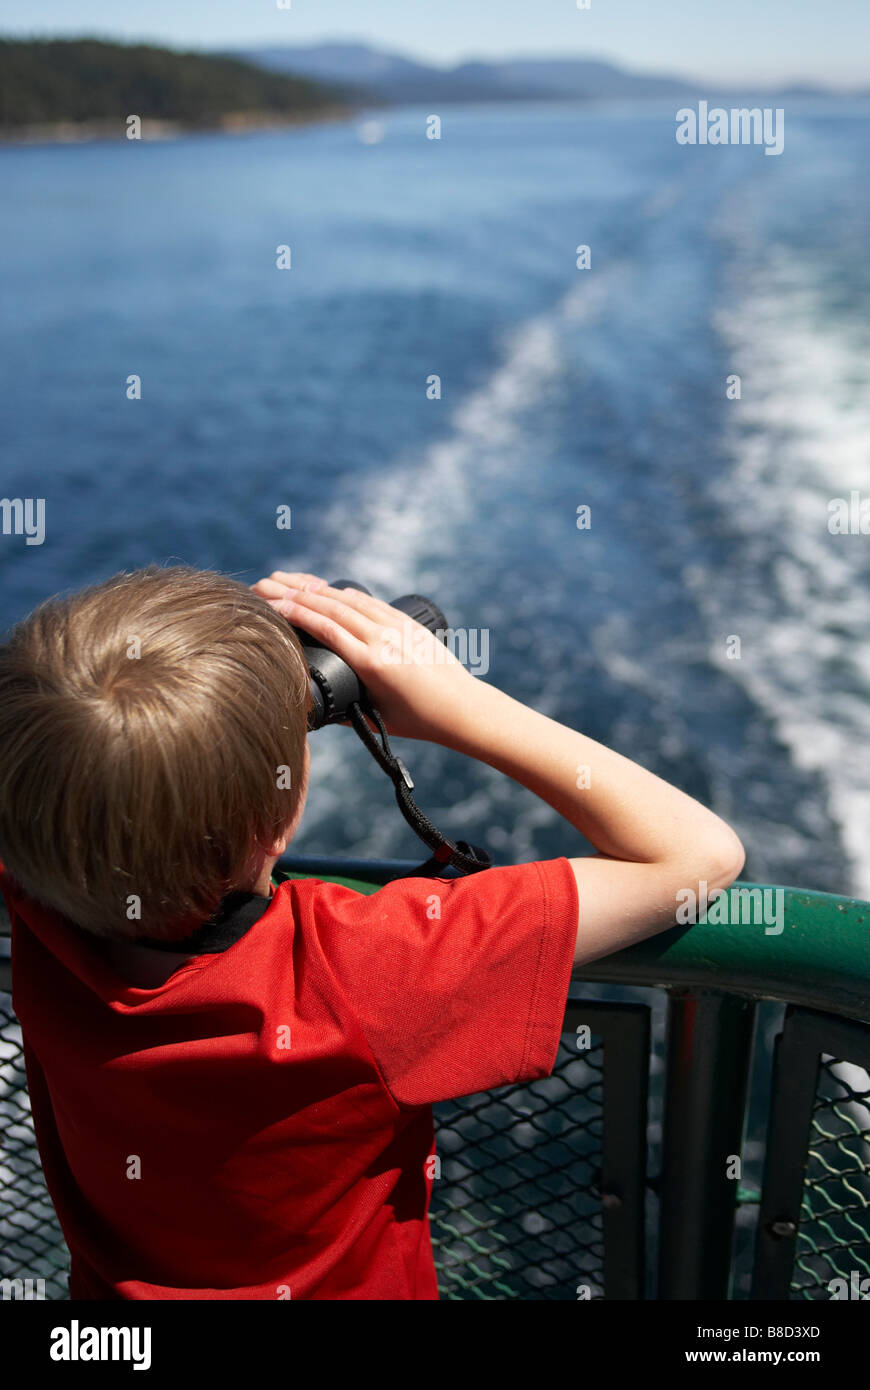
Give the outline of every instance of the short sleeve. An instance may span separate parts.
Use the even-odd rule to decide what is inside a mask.
[[[548,1075],[555,1064],[571,976],[578,921],[578,898],[575,876],[566,858],[486,870],[460,879],[413,878],[394,881],[368,897],[340,885],[322,883],[314,902],[315,926],[329,970],[357,1018],[393,1099],[401,1106],[417,1106]]]

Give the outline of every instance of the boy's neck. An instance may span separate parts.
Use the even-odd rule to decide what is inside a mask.
[[[278,862],[277,857],[265,861],[259,878],[249,891],[263,897],[270,897],[272,890],[271,880],[275,865]]]

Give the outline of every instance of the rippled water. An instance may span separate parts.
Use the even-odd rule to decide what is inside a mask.
[[[440,142],[425,140],[425,112],[388,112],[375,145],[351,124],[245,137],[204,136],[165,143],[2,149],[4,494],[46,498],[46,543],[0,536],[4,622],[12,621],[45,595],[157,559],[220,567],[251,581],[280,564],[353,578],[386,595],[430,591],[454,624],[490,630],[490,681],[638,759],[707,801],[738,826],[750,851],[746,876],[870,895],[870,646],[870,539],[828,533],[828,501],[868,484],[870,274],[866,266],[868,112],[844,107],[787,112],[785,153],[769,159],[759,147],[678,147],[672,110],[547,108],[451,110]],[[487,843],[501,861],[573,852],[577,835],[517,786],[454,755],[416,745],[407,749],[421,804],[447,831]],[[415,856],[419,847],[395,811],[391,789],[348,729],[314,735],[313,787],[298,849]],[[292,271],[275,269],[277,245],[292,246]],[[142,376],[142,401],[126,400],[128,375]],[[280,505],[292,506],[292,532],[274,527]],[[726,377],[741,374],[742,399],[726,399]],[[576,269],[575,247],[592,247],[592,269]],[[592,530],[576,529],[578,505],[592,507]],[[426,399],[431,374],[442,377],[442,399]]]

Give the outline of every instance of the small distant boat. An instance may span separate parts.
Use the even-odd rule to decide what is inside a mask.
[[[380,143],[384,140],[386,133],[386,124],[373,118],[360,123],[357,127],[357,134],[360,142],[366,145],[375,145]]]

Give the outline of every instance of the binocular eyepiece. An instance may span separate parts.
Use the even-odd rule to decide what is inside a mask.
[[[351,667],[335,652],[322,646],[319,641],[299,628],[294,626],[308,664],[313,705],[309,715],[308,726],[310,731],[348,720],[348,706],[360,700],[364,693],[364,687]],[[392,606],[419,622],[435,634],[447,631],[447,621],[440,609],[430,599],[417,595],[407,595],[391,600]],[[353,588],[365,594],[370,592],[361,585],[346,579],[332,582],[331,588]]]

